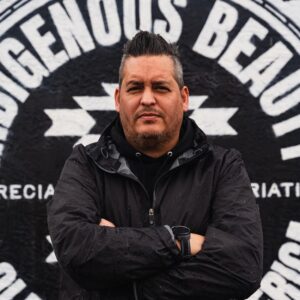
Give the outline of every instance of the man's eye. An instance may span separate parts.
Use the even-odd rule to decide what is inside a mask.
[[[163,91],[166,92],[171,90],[167,87],[163,86],[156,86],[155,89],[159,91]]]
[[[142,87],[136,86],[132,87],[131,87],[127,89],[127,92],[131,92],[138,91],[142,89]]]

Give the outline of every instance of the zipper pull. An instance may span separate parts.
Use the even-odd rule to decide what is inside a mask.
[[[149,221],[150,225],[154,225],[155,221],[154,220],[154,210],[155,209],[151,208],[149,210]]]

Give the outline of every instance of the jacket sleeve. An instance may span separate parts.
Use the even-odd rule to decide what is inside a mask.
[[[259,286],[262,273],[262,249],[263,245],[261,223],[258,209],[242,159],[236,150],[230,150],[226,155],[220,171],[211,211],[211,218],[206,233],[202,251],[187,261],[182,262],[169,270],[140,282],[137,286],[141,299],[201,299],[244,299],[251,295]]]
[[[175,258],[179,252],[169,232],[164,226],[149,228],[128,228],[124,227],[116,228],[98,226],[101,218],[97,200],[99,196],[96,185],[95,177],[82,145],[74,149],[72,154],[66,162],[56,188],[54,197],[48,204],[48,225],[54,249],[59,263],[66,272],[80,285],[87,289],[100,289],[115,286],[158,273],[163,269],[174,264]]]

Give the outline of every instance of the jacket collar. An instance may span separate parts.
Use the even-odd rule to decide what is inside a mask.
[[[127,158],[131,158],[136,159],[137,155],[143,160],[148,161],[153,161],[164,160],[168,156],[174,159],[187,150],[192,147],[193,147],[194,129],[193,123],[189,121],[188,117],[184,117],[181,128],[180,133],[179,141],[176,146],[167,153],[163,155],[159,158],[155,159],[143,154],[138,152],[135,148],[130,145],[126,139],[121,123],[120,118],[116,118],[116,121],[112,127],[110,133],[112,139],[121,155]]]
[[[98,142],[86,146],[86,152],[89,157],[95,162],[97,166],[106,171],[112,173],[121,173],[132,174],[128,165],[124,157],[121,155],[113,141],[111,135],[111,131],[113,127],[116,124],[118,117],[109,124],[104,129]],[[172,169],[185,163],[195,158],[208,152],[210,147],[207,141],[206,135],[197,125],[193,119],[186,118],[186,122],[189,122],[189,126],[192,126],[194,133],[193,146],[186,150],[178,156],[170,168]]]

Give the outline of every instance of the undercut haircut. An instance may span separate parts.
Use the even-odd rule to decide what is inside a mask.
[[[124,67],[126,59],[130,57],[137,57],[147,55],[152,56],[152,55],[156,56],[165,55],[169,56],[172,60],[174,64],[174,77],[179,86],[180,90],[184,86],[183,73],[182,65],[180,61],[180,57],[177,45],[169,43],[158,34],[150,33],[146,31],[140,31],[134,36],[132,40],[127,41],[123,49],[123,54],[120,65],[119,72],[119,87],[122,84]]]

